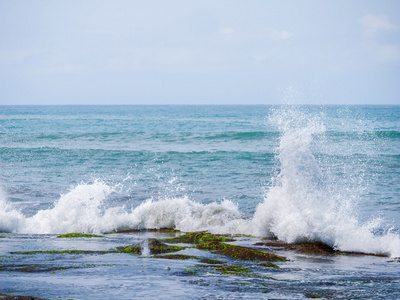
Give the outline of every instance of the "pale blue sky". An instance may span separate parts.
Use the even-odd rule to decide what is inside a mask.
[[[0,0],[0,104],[273,104],[287,102],[314,104],[400,104],[400,1],[396,0],[292,0],[261,1],[249,0],[150,0],[142,1],[108,0],[51,1],[35,0]]]

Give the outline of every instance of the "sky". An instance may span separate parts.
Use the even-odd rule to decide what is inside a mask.
[[[258,104],[400,104],[400,1],[396,0],[209,0],[68,0],[0,0],[0,105],[97,104],[130,104],[134,105],[161,104]]]

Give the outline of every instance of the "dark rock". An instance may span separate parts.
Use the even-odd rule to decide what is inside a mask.
[[[289,251],[297,251],[295,252],[311,255],[365,255],[380,256],[385,257],[385,255],[368,253],[350,252],[338,251],[333,248],[325,243],[318,241],[307,242],[291,243],[287,243],[282,241],[276,240],[267,240],[253,245],[258,246],[270,247],[276,249],[284,250]]]
[[[204,242],[196,246],[197,249],[208,250],[216,254],[228,256],[237,259],[244,260],[249,261],[247,260],[262,261],[286,261],[285,257],[273,254],[246,247],[217,242]]]

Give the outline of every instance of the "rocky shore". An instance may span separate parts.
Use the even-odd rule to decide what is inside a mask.
[[[107,250],[51,250],[17,251],[10,252],[10,255],[15,256],[23,255],[27,256],[44,254],[49,255],[102,255],[112,253],[117,253],[131,255],[138,255],[155,259],[180,260],[192,260],[198,262],[184,272],[194,276],[206,272],[218,275],[230,275],[249,278],[257,278],[262,280],[274,278],[267,277],[261,272],[256,271],[262,268],[278,269],[289,260],[276,252],[292,251],[302,254],[316,256],[355,255],[375,255],[371,254],[356,253],[337,251],[331,247],[321,242],[307,242],[291,244],[276,240],[262,240],[252,237],[229,235],[218,235],[207,232],[196,232],[184,233],[169,229],[147,230],[151,232],[167,233],[174,237],[166,238],[147,238],[137,244],[123,245]],[[27,264],[9,263],[0,265],[0,271],[37,273],[56,272],[73,268],[81,268],[77,266],[57,266],[44,264]],[[61,235],[56,238],[73,239],[84,239],[109,237],[115,234],[143,233],[143,231],[130,230],[110,233],[102,236],[73,233]],[[41,299],[31,296],[20,296],[0,294],[0,299],[16,300]],[[329,298],[329,295],[320,295],[312,293],[305,293],[306,298]],[[236,245],[242,240],[250,241],[254,239],[258,241],[248,246]],[[186,249],[193,249],[198,255],[190,255],[185,252],[179,253]],[[219,259],[210,259],[211,254]],[[89,266],[80,266],[84,268]]]

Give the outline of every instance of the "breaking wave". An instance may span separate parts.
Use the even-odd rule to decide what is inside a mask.
[[[253,220],[256,235],[264,237],[274,237],[290,243],[304,241],[321,241],[341,251],[349,251],[388,254],[394,256],[400,256],[400,237],[389,230],[379,236],[375,235],[382,224],[380,219],[372,219],[365,223],[360,222],[358,216],[359,190],[343,184],[343,179],[340,184],[335,184],[336,177],[331,174],[323,174],[319,163],[312,151],[319,136],[322,143],[325,130],[321,117],[317,116],[312,117],[296,109],[287,109],[276,110],[272,119],[274,123],[278,125],[282,133],[279,144],[278,155],[280,166],[280,171],[273,186],[266,193],[264,202],[258,205]]]
[[[31,217],[26,218],[20,213],[12,209],[3,199],[1,203],[3,222],[0,223],[0,230],[21,233],[34,233],[43,234],[77,232],[102,233],[118,229],[174,228],[185,231],[211,230],[215,232],[230,233],[242,226],[248,226],[248,223],[240,212],[235,204],[227,200],[220,203],[213,203],[205,205],[190,200],[186,197],[167,199],[156,201],[149,199],[130,211],[123,206],[119,207],[103,208],[107,198],[115,189],[101,181],[97,181],[91,184],[80,184],[59,199],[51,209],[41,210]],[[243,232],[250,228],[242,228]]]

